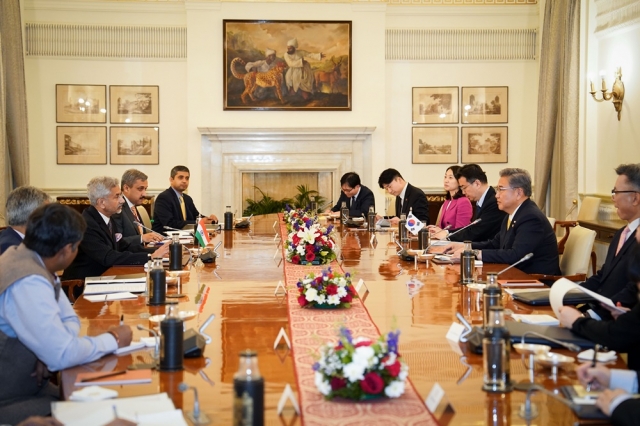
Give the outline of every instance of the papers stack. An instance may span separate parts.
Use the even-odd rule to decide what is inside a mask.
[[[143,293],[146,289],[146,273],[139,273],[137,274],[118,275],[110,276],[88,277],[85,280],[85,287],[84,294],[87,295],[128,292],[133,293]]]
[[[541,314],[533,314],[529,315],[519,314],[512,314],[511,316],[514,320],[529,324],[533,324],[551,326],[559,326],[559,320],[549,315]]]
[[[608,352],[598,352],[596,359],[599,362],[607,362],[614,361],[617,357],[616,351],[610,351]],[[578,359],[582,361],[593,361],[594,349],[588,349],[578,354]]]

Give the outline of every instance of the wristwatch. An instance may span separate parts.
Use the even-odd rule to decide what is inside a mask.
[[[478,258],[480,254],[480,250],[475,249],[473,250],[472,251],[472,252],[474,256],[474,257]]]

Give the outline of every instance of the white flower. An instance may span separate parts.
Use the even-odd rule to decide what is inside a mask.
[[[408,376],[408,372],[409,368],[407,364],[403,363],[401,363],[401,370],[398,376],[398,380],[402,381],[404,382]]]
[[[375,357],[375,353],[374,349],[370,346],[361,346],[356,348],[353,356],[353,362],[364,365],[366,367],[370,367],[378,362],[377,358]]]
[[[302,280],[303,284],[308,284],[312,283],[313,279],[311,278],[306,278]]]
[[[318,298],[318,293],[316,289],[314,288],[310,288],[306,291],[305,295],[305,299],[310,302],[313,302],[317,300]]]
[[[338,297],[341,298],[345,297],[347,294],[347,292],[345,288],[343,287],[338,287],[337,294]]]
[[[326,295],[322,294],[320,294],[316,296],[316,299],[317,303],[322,304],[326,302]]]
[[[396,398],[400,396],[404,393],[405,389],[405,383],[404,381],[396,380],[397,381],[392,381],[384,390],[385,395],[389,397],[390,398]]]
[[[326,380],[324,380],[324,377],[322,373],[316,371],[315,373],[315,377],[314,378],[315,384],[319,391],[324,395],[329,395],[331,391],[331,387],[330,383]]]
[[[298,231],[297,236],[302,239],[301,240],[310,244],[313,244],[318,233],[316,228],[312,227],[311,229],[302,228]]]
[[[364,379],[364,373],[366,366],[355,362],[351,362],[343,367],[343,371],[344,377],[352,383]]]
[[[341,277],[338,280],[338,285],[342,287],[346,286],[347,284],[347,282],[345,278]]]
[[[394,353],[392,352],[388,354],[388,360],[382,364],[385,366],[388,366],[393,365],[396,361],[397,355]]]
[[[304,245],[299,245],[296,247],[296,251],[300,256],[304,256],[305,254],[305,249]]]
[[[327,276],[323,276],[323,281],[325,281],[325,282],[329,280],[329,277]]]
[[[339,305],[340,303],[340,296],[336,295],[331,295],[327,297],[327,303],[333,305]]]

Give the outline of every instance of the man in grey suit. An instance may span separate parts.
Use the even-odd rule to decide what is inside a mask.
[[[136,169],[130,169],[124,172],[121,182],[121,188],[125,203],[122,208],[122,212],[114,216],[114,220],[119,224],[122,231],[122,236],[121,249],[132,251],[140,251],[144,243],[160,241],[164,238],[161,235],[144,229],[135,223],[143,224],[136,207],[142,205],[145,199],[148,186],[148,176],[142,172]],[[154,252],[151,248],[149,252]]]

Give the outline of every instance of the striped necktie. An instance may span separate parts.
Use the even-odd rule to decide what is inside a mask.
[[[186,220],[186,213],[184,200],[183,196],[180,196],[179,198],[180,206],[182,214],[183,220]]]
[[[144,232],[144,230],[141,225],[142,221],[141,221],[137,211],[136,206],[131,205],[131,211],[135,220],[139,223],[138,224],[137,226],[139,234],[142,235]]]

